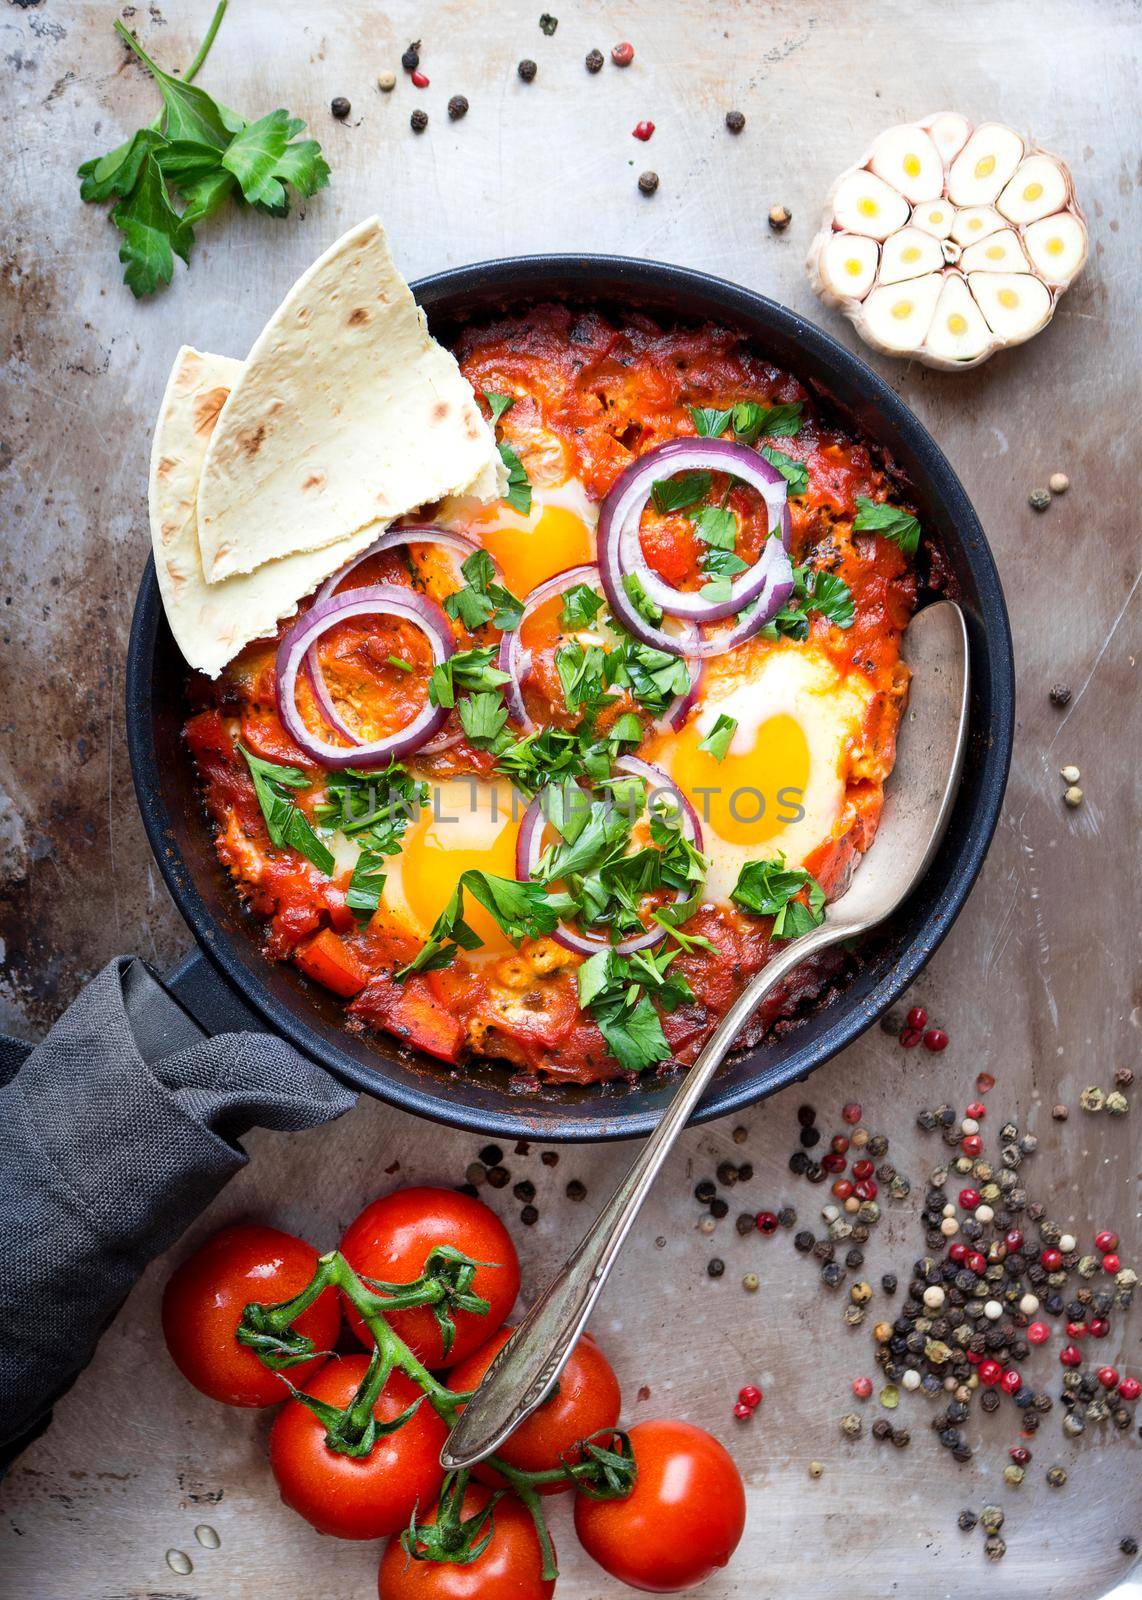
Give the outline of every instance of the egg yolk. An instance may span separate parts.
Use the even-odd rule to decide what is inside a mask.
[[[759,724],[749,740],[739,728],[723,761],[699,747],[703,734],[696,721],[685,726],[671,742],[670,771],[710,830],[728,843],[756,846],[779,835],[788,826],[799,819],[801,802],[808,787],[810,764],[808,744],[799,721],[787,713],[776,714]]]
[[[521,598],[546,579],[570,567],[590,562],[593,558],[591,537],[587,525],[579,515],[565,507],[537,502],[528,518],[498,504],[473,520],[470,526],[502,570],[505,584],[511,592]]]
[[[401,854],[402,882],[407,903],[426,936],[452,895],[463,872],[475,869],[504,878],[515,878],[515,852],[521,814],[518,804],[513,818],[513,794],[510,785],[479,783],[472,780],[431,787],[430,800],[406,834]],[[490,951],[501,954],[511,950],[511,944],[491,914],[470,894],[464,894],[464,919]]]

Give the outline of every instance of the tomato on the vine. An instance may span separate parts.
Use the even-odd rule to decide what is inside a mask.
[[[379,1600],[550,1600],[555,1590],[555,1580],[542,1578],[543,1556],[532,1517],[513,1495],[505,1495],[494,1506],[494,1528],[490,1544],[476,1560],[466,1565],[411,1560],[396,1536],[391,1539],[382,1557],[378,1578]],[[465,1495],[462,1514],[467,1519],[487,1504],[491,1491],[480,1485],[470,1484]],[[420,1521],[435,1523],[436,1509]]]
[[[740,1474],[726,1449],[706,1431],[681,1421],[650,1421],[637,1424],[628,1432],[638,1470],[632,1494],[621,1500],[594,1500],[578,1494],[575,1506],[575,1530],[586,1551],[612,1576],[631,1587],[661,1594],[693,1587],[728,1562],[742,1535],[745,1519],[745,1494]]]
[[[496,1452],[507,1464],[528,1472],[541,1472],[562,1466],[564,1455],[570,1462],[580,1459],[579,1443],[599,1431],[616,1426],[621,1404],[620,1388],[612,1367],[589,1334],[578,1341],[561,1375],[556,1392],[514,1431]],[[455,1391],[474,1391],[495,1357],[515,1331],[505,1326],[477,1351],[449,1373],[448,1386]],[[481,1463],[474,1471],[480,1481],[500,1487],[505,1479],[493,1468]],[[556,1492],[570,1486],[566,1482],[542,1486],[541,1492]]]
[[[209,1397],[235,1406],[260,1407],[284,1401],[290,1392],[280,1376],[262,1364],[253,1350],[237,1342],[236,1333],[245,1306],[253,1302],[274,1303],[289,1300],[307,1286],[316,1271],[318,1254],[310,1245],[292,1235],[267,1226],[243,1223],[222,1229],[177,1268],[166,1285],[162,1305],[162,1326],[170,1355],[187,1380]],[[311,1360],[285,1369],[290,1382],[298,1386],[328,1358],[341,1329],[341,1307],[336,1291],[326,1290],[293,1324],[295,1331],[312,1339],[316,1353]]]
[[[472,1290],[490,1303],[487,1315],[461,1310],[454,1312],[455,1334],[451,1350],[445,1355],[440,1327],[430,1306],[407,1308],[386,1314],[392,1328],[430,1369],[462,1361],[502,1325],[516,1298],[520,1280],[519,1260],[509,1234],[495,1214],[478,1200],[451,1190],[418,1187],[399,1190],[370,1204],[348,1227],[340,1248],[351,1267],[364,1278],[404,1284],[420,1278],[429,1254],[438,1246],[450,1245],[481,1264],[473,1278]],[[346,1306],[349,1323],[364,1345],[373,1342],[358,1311]]]
[[[369,1455],[360,1458],[330,1450],[325,1442],[326,1427],[299,1400],[290,1400],[276,1418],[269,1438],[270,1465],[284,1501],[321,1532],[348,1539],[377,1539],[406,1527],[415,1507],[433,1503],[444,1477],[439,1458],[448,1430],[424,1398],[412,1417],[394,1433],[378,1437]],[[368,1357],[355,1355],[328,1362],[306,1386],[306,1392],[314,1398],[344,1409],[350,1402],[368,1369]],[[421,1396],[422,1391],[403,1373],[395,1369],[373,1408],[379,1421],[391,1422]]]

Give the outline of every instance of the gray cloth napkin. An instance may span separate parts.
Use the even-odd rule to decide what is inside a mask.
[[[354,1104],[355,1096],[281,1038],[253,1032],[209,1036],[168,996],[140,962],[125,957],[104,968],[34,1049],[8,1039],[0,1050],[0,1253],[4,1264],[0,1306],[0,1470],[48,1424],[51,1407],[91,1358],[95,1345],[145,1266],[174,1242],[247,1159],[238,1139],[253,1126],[298,1132],[338,1117]]]

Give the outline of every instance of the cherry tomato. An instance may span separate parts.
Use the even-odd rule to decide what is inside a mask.
[[[236,1332],[244,1307],[253,1302],[274,1303],[288,1300],[305,1288],[316,1270],[317,1252],[302,1240],[271,1227],[249,1224],[230,1226],[217,1233],[176,1269],[166,1286],[162,1304],[162,1328],[171,1357],[188,1381],[209,1397],[232,1405],[254,1407],[276,1404],[289,1397],[282,1378],[261,1363],[253,1351],[237,1342]],[[306,1375],[318,1369],[335,1345],[342,1325],[339,1296],[330,1288],[295,1321],[295,1330],[311,1338],[318,1353],[313,1360],[287,1369],[290,1382],[303,1386]]]
[[[563,1454],[574,1461],[580,1459],[579,1442],[604,1429],[616,1426],[622,1401],[616,1374],[593,1339],[585,1334],[575,1347],[559,1380],[557,1392],[524,1421],[496,1452],[508,1464],[529,1472],[541,1472],[560,1466]],[[449,1373],[449,1387],[457,1391],[473,1391],[514,1330],[504,1326],[491,1340]],[[482,1464],[474,1470],[481,1482],[501,1487],[505,1480],[495,1469]],[[569,1487],[567,1483],[544,1486],[541,1492],[551,1493]]]
[[[410,1560],[396,1536],[391,1539],[382,1557],[378,1578],[379,1600],[551,1600],[556,1581],[542,1579],[542,1552],[531,1516],[516,1498],[508,1494],[495,1504],[493,1537],[486,1550],[472,1563],[465,1565]],[[471,1483],[464,1498],[463,1513],[468,1518],[486,1504],[491,1495],[488,1489]],[[421,1521],[435,1522],[435,1509]]]
[[[330,1450],[324,1443],[326,1428],[300,1401],[291,1400],[277,1416],[269,1437],[270,1465],[284,1501],[322,1533],[348,1539],[375,1539],[397,1532],[408,1524],[414,1507],[433,1503],[444,1476],[438,1458],[449,1430],[425,1400],[397,1432],[379,1437],[368,1457],[357,1458]],[[306,1386],[307,1394],[342,1408],[350,1401],[366,1372],[369,1359],[362,1354],[328,1362]],[[420,1389],[400,1371],[393,1371],[373,1410],[379,1421],[392,1421],[421,1395]]]
[[[581,1495],[575,1498],[575,1528],[583,1547],[610,1575],[632,1587],[665,1594],[697,1585],[730,1560],[744,1530],[745,1498],[742,1480],[732,1459],[722,1445],[704,1430],[680,1421],[648,1421],[629,1429],[638,1471],[634,1490],[626,1499],[597,1501]]]
[[[430,1306],[395,1311],[388,1319],[394,1330],[428,1367],[437,1368],[463,1360],[500,1328],[514,1303],[520,1282],[519,1260],[509,1234],[494,1213],[476,1199],[450,1190],[417,1187],[399,1190],[370,1204],[347,1229],[341,1244],[342,1253],[356,1272],[371,1279],[405,1284],[418,1279],[433,1248],[450,1244],[481,1264],[473,1279],[473,1291],[491,1303],[487,1315],[463,1311],[455,1313],[455,1339],[446,1359],[439,1326]],[[350,1326],[364,1345],[373,1342],[358,1312],[346,1306]]]

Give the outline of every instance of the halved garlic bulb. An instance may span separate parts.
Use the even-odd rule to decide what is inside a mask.
[[[943,195],[943,161],[937,148],[926,131],[916,125],[902,125],[886,131],[873,145],[870,169],[912,203],[937,199]]]
[[[863,305],[865,323],[878,347],[890,353],[913,352],[923,344],[933,317],[943,282],[941,274],[933,273],[922,278],[895,285],[879,285],[871,291]]]
[[[1062,287],[1067,287],[1085,263],[1087,252],[1086,230],[1079,219],[1068,211],[1031,223],[1024,231],[1024,243],[1033,268],[1046,283]]]
[[[1029,224],[1057,211],[1065,204],[1067,196],[1067,180],[1056,162],[1046,155],[1038,154],[1029,157],[1022,162],[996,201],[996,208],[1013,223]]]
[[[983,239],[1005,227],[1005,219],[992,207],[972,207],[957,211],[952,225],[951,236],[961,246],[966,246]]]
[[[963,278],[955,273],[944,277],[939,299],[925,341],[925,348],[929,354],[958,366],[979,359],[993,343],[991,331]]]
[[[1029,263],[1016,233],[1010,229],[1004,229],[964,249],[960,258],[960,269],[966,273],[977,270],[1003,272],[1024,272],[1029,270]]]
[[[1011,129],[997,123],[986,123],[976,129],[949,169],[947,184],[948,197],[957,205],[984,205],[993,203],[1015,171],[1024,154],[1023,140]]]
[[[944,258],[940,241],[916,227],[905,226],[882,244],[879,277],[881,284],[890,284],[917,277],[942,269]]]
[[[810,250],[807,266],[816,294],[848,315],[865,341],[885,353],[913,356],[926,364],[956,371],[974,366],[1002,346],[1029,338],[1049,321],[1060,296],[1082,269],[1089,251],[1086,230],[1065,162],[1025,141],[1015,130],[993,121],[974,128],[958,113],[944,112],[919,123],[894,126],[881,134],[859,164],[842,174],[832,190],[823,225]]]
[[[860,300],[867,294],[876,277],[879,257],[879,248],[875,240],[849,233],[832,233],[825,239],[818,268],[830,304],[839,305],[849,298]]]
[[[863,170],[851,174],[840,183],[834,198],[833,213],[837,226],[881,241],[908,221],[909,206],[903,196],[877,175]]]
[[[1006,274],[977,272],[969,275],[968,283],[992,332],[1009,343],[1021,342],[1036,333],[1049,320],[1052,310],[1051,294],[1040,279],[1028,273]]]

